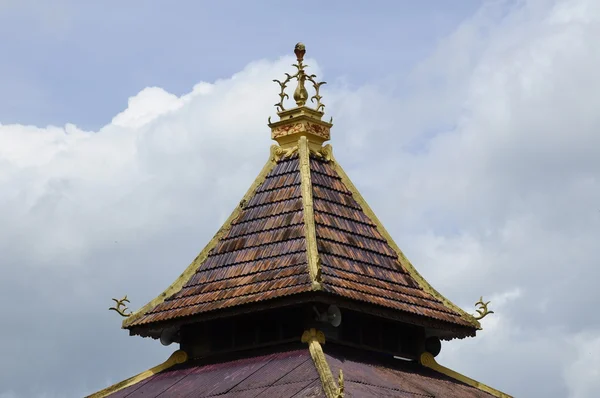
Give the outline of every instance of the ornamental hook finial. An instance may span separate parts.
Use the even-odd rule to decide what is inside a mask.
[[[116,302],[116,307],[110,307],[109,310],[117,311],[116,312],[120,315],[124,317],[128,317],[132,314],[130,310],[127,314],[128,308],[125,304],[126,303],[130,303],[130,302],[127,297],[127,295],[126,295],[121,299],[120,300],[113,298],[112,300]]]
[[[490,303],[490,301],[486,302],[483,302],[483,300],[482,296],[481,296],[479,301],[475,303],[476,307],[479,306],[479,308],[475,310],[479,314],[475,316],[476,321],[477,320],[481,320],[482,319],[489,314],[493,314],[494,312],[488,310],[488,306]]]
[[[294,51],[298,63],[291,65],[297,68],[296,74],[292,75],[285,73],[286,78],[283,82],[279,80],[272,80],[279,84],[281,89],[279,96],[281,101],[274,105],[280,113],[281,112],[286,111],[282,102],[289,97],[285,92],[287,85],[292,79],[296,79],[298,83],[293,95],[296,105],[299,107],[305,106],[308,99],[308,93],[305,86],[307,80],[311,82],[315,91],[315,95],[310,98],[312,102],[316,102],[316,106],[315,110],[322,113],[325,105],[321,103],[322,96],[321,96],[319,91],[321,86],[327,82],[319,82],[315,81],[316,75],[310,75],[305,72],[305,68],[309,65],[304,65],[303,61],[306,50],[305,45],[300,42],[295,45]]]

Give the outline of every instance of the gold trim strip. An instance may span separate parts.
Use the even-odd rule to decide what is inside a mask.
[[[179,277],[164,291],[157,297],[131,315],[127,318],[123,320],[122,327],[126,328],[134,323],[157,306],[165,301],[164,300],[180,291],[184,285],[195,273],[208,256],[209,252],[215,247],[218,242],[228,231],[231,227],[231,223],[238,217],[244,204],[248,202],[254,194],[256,190],[264,181],[269,172],[273,169],[276,164],[278,146],[272,144],[269,159],[243,198],[239,205],[232,213],[223,225],[201,252]]]
[[[303,210],[304,214],[305,236],[307,244],[307,256],[310,278],[311,276],[313,290],[322,290],[321,282],[318,251],[317,249],[316,232],[314,214],[311,177],[310,170],[310,154],[307,137],[301,136],[298,143],[302,196]]]
[[[187,361],[188,357],[185,351],[177,350],[163,363],[130,378],[122,381],[86,397],[87,398],[103,398],[140,382],[177,364],[181,364]]]
[[[304,332],[301,339],[302,343],[308,343],[309,347],[309,351],[318,373],[327,398],[343,398],[344,394],[343,380],[343,376],[340,369],[340,386],[336,385],[333,375],[323,351],[321,344],[325,344],[325,337],[323,332],[312,328]]]
[[[513,398],[513,397],[468,377],[443,366],[437,363],[433,355],[425,351],[420,357],[420,364],[454,379],[488,393],[498,398]]]
[[[345,186],[351,191],[354,198],[361,207],[366,215],[375,223],[378,230],[386,240],[388,244],[396,253],[400,263],[415,280],[421,288],[441,301],[447,307],[455,311],[466,321],[470,323],[478,329],[482,329],[480,323],[472,316],[446,298],[431,286],[419,273],[399,248],[362,196],[358,190],[351,181],[345,172],[336,160],[330,151],[329,155],[338,174],[341,178]]]

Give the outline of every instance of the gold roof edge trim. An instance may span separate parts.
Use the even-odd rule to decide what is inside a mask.
[[[509,395],[459,373],[437,363],[433,355],[425,351],[420,357],[420,362],[422,366],[429,368],[461,382],[475,388],[488,393],[498,398],[514,398]]]
[[[378,230],[386,240],[388,244],[397,253],[400,264],[405,267],[407,272],[412,276],[419,285],[424,290],[441,301],[446,306],[455,311],[465,320],[478,329],[482,329],[480,323],[471,315],[445,297],[431,286],[419,273],[406,257],[367,203],[333,155],[331,149],[329,149],[329,156],[335,169],[345,185],[350,189],[354,198],[362,208],[366,215],[375,223]]]
[[[312,185],[310,169],[310,151],[307,137],[302,135],[298,141],[299,163],[301,183],[303,211],[304,213],[304,227],[307,250],[307,256],[309,272],[312,283],[313,290],[322,290],[319,261],[319,256],[317,247],[316,232],[314,216],[314,210],[312,192]]]
[[[163,363],[127,379],[117,383],[102,390],[85,397],[88,398],[103,398],[136,384],[152,376],[178,364],[186,363],[188,356],[186,352],[182,350],[177,350]]]
[[[321,344],[325,344],[325,337],[323,332],[312,328],[304,332],[301,339],[301,343],[307,343],[309,347],[309,351],[318,373],[327,398],[343,398],[344,396],[343,374],[340,368],[339,382],[337,385],[335,381],[330,367],[327,361],[324,353]]]
[[[196,272],[206,259],[210,251],[215,247],[218,242],[229,230],[233,221],[239,216],[244,204],[248,202],[254,194],[257,189],[265,180],[269,172],[274,168],[277,163],[279,146],[271,145],[269,159],[244,196],[239,205],[234,210],[226,221],[200,253],[194,260],[174,282],[157,297],[138,310],[123,320],[122,328],[127,328],[168,298],[180,291],[187,282]]]

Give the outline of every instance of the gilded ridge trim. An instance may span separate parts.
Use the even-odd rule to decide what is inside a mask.
[[[181,364],[187,361],[188,357],[186,352],[181,350],[176,350],[165,362],[128,379],[122,381],[86,397],[87,398],[103,398],[140,382],[177,364]]]
[[[414,279],[422,289],[441,301],[447,307],[455,311],[466,321],[470,323],[478,329],[482,329],[480,323],[476,320],[474,316],[468,313],[445,297],[432,287],[419,273],[403,253],[400,249],[364,199],[358,190],[351,181],[345,172],[336,160],[330,151],[329,156],[333,162],[333,166],[342,180],[342,181],[351,192],[354,198],[361,207],[366,215],[375,223],[378,230],[386,240],[389,246],[395,251],[398,256],[398,261]]]
[[[490,394],[498,398],[513,398],[513,397],[468,377],[443,366],[437,363],[433,355],[425,351],[420,357],[420,363],[425,367],[429,368],[468,385]]]
[[[310,153],[307,136],[301,136],[298,143],[302,196],[303,209],[304,215],[305,236],[307,244],[307,256],[310,278],[311,276],[313,290],[322,290],[321,279],[321,273],[319,263],[319,257],[317,248],[316,231],[314,217],[314,212],[310,166]]]
[[[151,311],[157,306],[173,295],[179,292],[195,273],[207,258],[209,253],[216,245],[221,238],[230,230],[232,222],[239,216],[244,204],[248,202],[254,194],[256,190],[265,180],[267,175],[275,166],[279,157],[277,153],[278,146],[272,144],[269,159],[241,201],[229,217],[211,240],[194,260],[174,282],[164,291],[154,299],[124,320],[122,324],[122,328],[126,328],[132,325],[146,314]]]
[[[327,398],[343,398],[344,396],[343,375],[341,369],[339,379],[340,385],[338,386],[335,381],[331,370],[324,354],[321,344],[325,344],[325,337],[323,332],[312,328],[303,333],[301,340],[304,343],[308,343],[309,347],[309,351],[318,373],[324,390],[326,394]]]

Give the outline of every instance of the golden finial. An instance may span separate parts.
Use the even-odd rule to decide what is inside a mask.
[[[477,320],[481,320],[482,319],[489,314],[495,313],[493,311],[489,311],[488,308],[490,301],[486,302],[483,302],[483,299],[481,295],[479,302],[475,303],[476,307],[478,306],[481,308],[476,309],[476,310],[479,315],[475,316],[476,321]]]
[[[109,310],[113,310],[120,314],[120,315],[124,317],[128,317],[133,313],[129,312],[129,313],[124,312],[128,310],[128,309],[126,305],[123,303],[130,303],[130,302],[127,297],[127,295],[126,295],[121,299],[120,300],[113,298],[112,300],[116,302],[116,307],[110,307]]]
[[[280,103],[274,104],[279,112],[286,111],[283,105],[283,101],[289,97],[285,92],[287,85],[292,79],[296,79],[298,83],[293,96],[297,106],[300,107],[304,107],[308,98],[308,93],[305,86],[307,80],[311,82],[315,91],[315,95],[311,97],[311,102],[316,102],[316,106],[315,110],[322,113],[325,105],[321,103],[322,97],[319,92],[321,86],[327,82],[315,82],[316,75],[312,75],[306,74],[305,69],[309,65],[304,65],[303,61],[306,50],[304,43],[297,43],[294,49],[295,54],[297,59],[297,63],[292,65],[297,68],[297,73],[293,75],[286,73],[286,79],[282,82],[279,80],[273,80],[280,85],[281,90],[279,95],[280,99]]]

